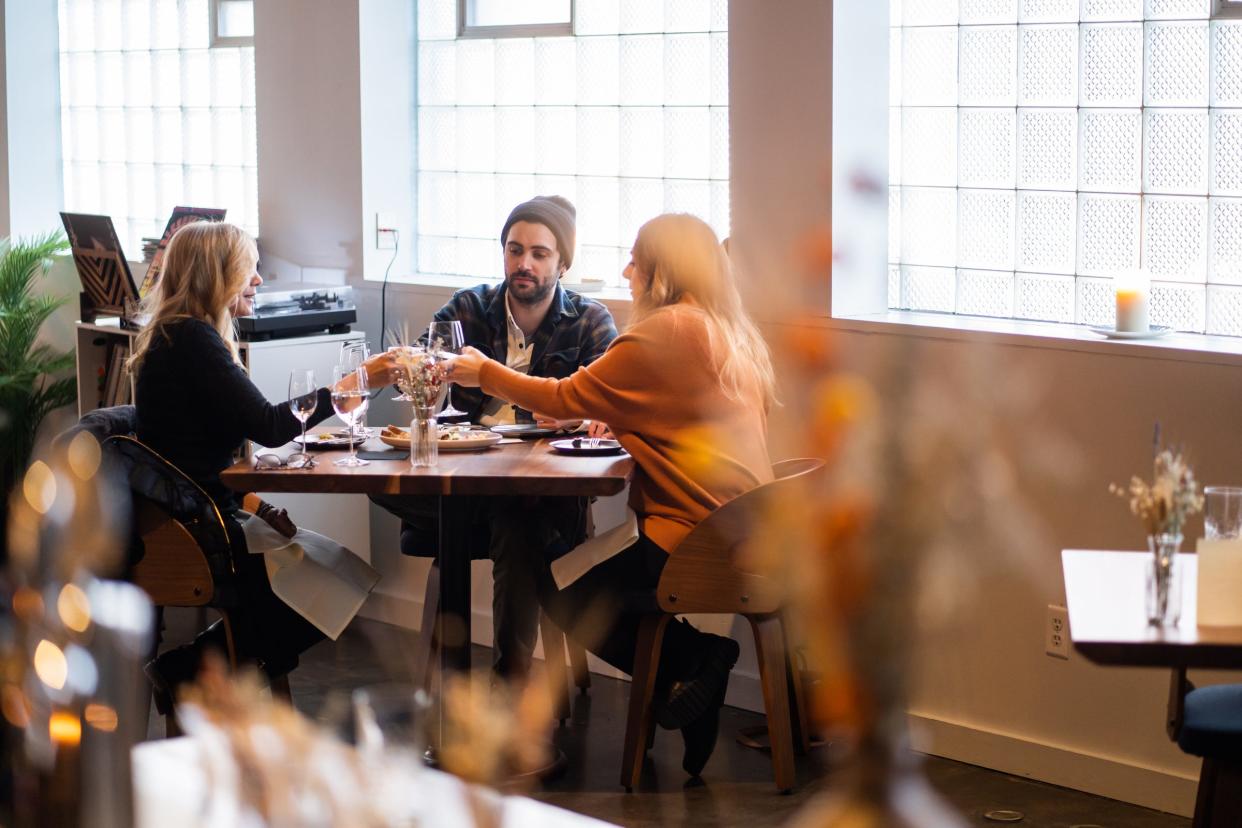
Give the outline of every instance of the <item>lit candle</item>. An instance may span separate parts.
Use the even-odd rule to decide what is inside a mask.
[[[1141,270],[1115,276],[1116,316],[1115,327],[1117,331],[1134,332],[1147,332],[1149,328],[1148,306],[1149,280],[1146,273]]]

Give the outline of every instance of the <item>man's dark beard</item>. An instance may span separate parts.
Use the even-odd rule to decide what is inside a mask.
[[[526,306],[538,305],[549,297],[556,287],[556,280],[551,280],[541,284],[530,271],[523,270],[510,273],[506,279],[509,286],[509,295],[513,301]],[[512,289],[512,280],[520,275],[535,281],[535,293],[520,295]]]

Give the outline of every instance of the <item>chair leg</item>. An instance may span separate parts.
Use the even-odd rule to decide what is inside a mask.
[[[414,654],[413,677],[415,685],[429,691],[432,671],[438,604],[440,573],[439,567],[433,562],[428,573],[425,591],[422,616],[418,639]]]
[[[794,727],[794,746],[799,755],[806,755],[810,749],[810,724],[801,672],[794,656],[796,651],[788,638],[788,625],[784,625],[786,634],[785,645],[786,651],[787,679],[789,683]]]
[[[782,794],[793,789],[794,780],[793,741],[786,674],[785,637],[779,615],[747,616],[754,633],[761,680],[763,688],[776,784]]]
[[[565,635],[560,629],[542,610],[539,615],[539,623],[542,636],[546,675],[555,705],[558,722],[563,727],[570,711],[570,704],[565,656]]]
[[[1202,765],[1193,819],[1192,828],[1234,828],[1242,823],[1242,763],[1229,762],[1205,758]]]
[[[238,667],[238,660],[235,640],[230,617],[228,611],[220,611],[221,620],[225,631],[226,651],[230,671],[236,671]]]
[[[645,751],[643,747],[649,734],[652,720],[652,702],[664,631],[672,616],[665,614],[652,614],[643,618],[640,624],[636,648],[622,761],[621,782],[627,792],[631,792],[640,779]]]
[[[293,705],[292,695],[288,675],[286,674],[271,680],[270,687],[273,698],[280,698],[291,706]]]
[[[590,672],[585,649],[571,638],[566,637],[568,654],[573,676],[574,684],[584,695],[591,685]]]

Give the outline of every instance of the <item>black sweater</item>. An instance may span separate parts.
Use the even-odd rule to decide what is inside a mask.
[[[287,402],[273,406],[234,361],[227,345],[214,328],[201,320],[187,319],[164,325],[165,335],[155,335],[138,372],[135,388],[138,438],[197,482],[224,512],[236,510],[239,496],[220,483],[219,474],[233,463],[233,451],[247,439],[269,447],[283,445],[302,431]],[[318,389],[318,405],[307,426],[317,424],[333,414],[329,389]]]

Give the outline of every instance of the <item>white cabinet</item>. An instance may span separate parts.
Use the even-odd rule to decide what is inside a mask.
[[[294,369],[313,369],[320,386],[331,381],[342,343],[365,340],[365,332],[352,331],[344,334],[328,334],[241,344],[241,356],[253,382],[271,402],[287,400],[289,373]],[[267,500],[287,509],[295,524],[333,537],[365,560],[370,560],[369,501],[362,495],[260,494]],[[121,329],[115,320],[105,319],[95,323],[78,323],[76,327],[78,399],[79,415],[99,406],[107,386],[108,354],[119,345],[129,345],[136,332]]]

